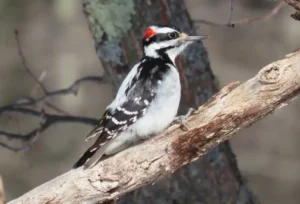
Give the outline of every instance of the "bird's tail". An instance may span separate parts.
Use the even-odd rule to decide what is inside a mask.
[[[75,169],[82,166],[87,164],[88,162],[93,156],[97,151],[99,148],[99,146],[94,146],[94,145],[90,147],[80,158],[74,165],[73,168]]]

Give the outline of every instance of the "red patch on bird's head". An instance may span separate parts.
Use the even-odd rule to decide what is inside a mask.
[[[143,39],[147,39],[151,37],[156,34],[158,33],[153,29],[150,27],[148,28],[147,28],[144,34]]]

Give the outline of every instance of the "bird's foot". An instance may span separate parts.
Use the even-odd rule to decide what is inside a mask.
[[[175,118],[172,123],[172,125],[176,124],[180,124],[180,128],[184,131],[188,131],[188,127],[186,126],[187,122],[187,118],[196,110],[192,108],[189,108],[188,112],[184,115],[175,117]]]

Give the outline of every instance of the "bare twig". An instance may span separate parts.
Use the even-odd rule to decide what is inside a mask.
[[[33,93],[35,93],[38,85],[43,91],[44,95],[39,100],[35,100],[30,97],[26,98],[29,100],[25,103],[23,99],[23,105],[34,105],[51,97],[57,95],[63,95],[71,93],[76,94],[79,88],[79,85],[83,82],[93,82],[108,83],[109,81],[107,77],[103,77],[89,76],[81,78],[75,81],[69,88],[56,91],[52,92],[49,92],[42,82],[46,75],[46,70],[44,70],[41,74],[39,78],[36,77],[28,65],[22,49],[19,37],[19,34],[17,30],[15,32],[15,39],[17,43],[18,51],[24,68],[31,78],[36,82],[36,86],[34,86],[32,90],[30,95],[37,95]],[[66,115],[72,115],[67,112],[61,109],[54,104],[51,103],[47,101],[46,100],[45,105],[48,107],[52,109],[58,113]]]
[[[31,109],[20,107],[8,106],[10,107],[4,107],[0,108],[0,115],[3,113],[15,113],[24,114],[41,118],[42,120],[40,126],[32,130],[26,134],[20,134],[3,131],[0,130],[0,136],[6,137],[7,139],[14,140],[20,140],[24,142],[26,142],[26,144],[21,147],[13,147],[5,143],[1,143],[0,146],[4,147],[10,150],[16,151],[16,152],[20,151],[24,151],[28,149],[36,139],[39,135],[40,133],[44,131],[51,126],[56,124],[59,123],[79,123],[91,125],[96,125],[98,121],[98,119],[86,117],[61,115],[49,114],[42,111],[38,111]]]
[[[0,204],[5,204],[6,203],[5,199],[6,200],[5,198],[4,189],[3,183],[1,175],[0,176]]]
[[[300,51],[289,55],[284,59],[273,63],[265,67],[253,78],[242,84],[237,82],[232,83],[225,87],[209,101],[198,109],[192,116],[188,118],[187,125],[188,131],[182,131],[178,125],[173,126],[168,129],[162,134],[134,147],[130,148],[111,157],[101,162],[93,168],[72,170],[36,188],[17,199],[10,202],[10,204],[40,203],[54,203],[58,204],[83,203],[101,203],[116,199],[129,192],[148,184],[154,183],[159,179],[173,173],[179,168],[204,156],[210,150],[229,138],[238,132],[277,110],[285,106],[289,102],[300,94]]]
[[[232,21],[232,17],[233,7],[233,0],[228,0],[229,2],[229,8],[228,17],[228,21],[227,26],[229,27],[233,27],[234,26],[231,21]]]
[[[0,107],[0,115],[3,113],[18,113],[41,117],[44,119],[39,127],[35,128],[26,134],[22,134],[12,133],[0,130],[0,136],[3,136],[9,139],[20,140],[26,142],[23,146],[19,147],[14,147],[8,144],[1,142],[0,146],[16,152],[28,150],[30,147],[40,134],[42,132],[48,128],[56,123],[67,122],[73,122],[94,125],[97,123],[97,119],[89,118],[88,117],[72,116],[65,111],[59,108],[55,105],[47,101],[49,99],[53,97],[66,95],[71,94],[76,95],[78,91],[81,84],[85,82],[94,82],[103,84],[110,82],[106,76],[102,77],[94,76],[89,76],[83,77],[77,80],[71,85],[67,88],[54,91],[50,92],[46,88],[41,82],[44,76],[40,76],[38,80],[30,69],[27,63],[23,53],[17,31],[16,30],[15,36],[18,47],[20,57],[23,65],[26,71],[34,80],[38,86],[42,88],[44,95],[38,98],[28,97],[22,98],[15,102],[15,103]],[[39,111],[28,108],[24,108],[24,106],[31,106],[35,105],[44,102],[47,107],[49,107],[59,113],[61,113],[64,115],[57,115],[45,113],[44,111]]]
[[[22,63],[23,66],[28,74],[36,83],[32,89],[30,93],[31,96],[35,96],[38,88],[40,87],[42,90],[44,95],[47,95],[48,91],[46,87],[44,86],[42,82],[43,80],[46,76],[46,70],[44,70],[41,74],[39,78],[36,77],[29,67],[27,63],[26,59],[22,50],[21,43],[19,38],[19,34],[17,30],[15,30],[15,39],[17,44],[18,50]],[[49,102],[46,102],[45,105],[59,113],[69,115],[67,112],[61,109],[55,105]]]
[[[76,95],[78,92],[80,85],[85,82],[94,82],[102,84],[105,84],[109,82],[109,80],[107,77],[91,76],[85,76],[87,77],[83,77],[77,80],[71,85],[67,88],[62,89],[51,92],[49,92],[43,96],[38,98],[34,99],[31,97],[27,97],[20,99],[14,103],[7,106],[20,106],[35,105],[39,103],[43,102],[50,98],[58,96],[69,95],[67,94],[72,94]],[[0,110],[1,112],[1,108],[0,106]]]
[[[231,24],[225,23],[227,24],[221,24],[210,21],[204,20],[194,20],[195,23],[202,24],[214,27],[232,27],[241,26],[260,21],[267,21],[269,20],[278,13],[281,8],[285,5],[285,3],[281,1],[277,6],[273,8],[270,12],[263,16],[259,16],[250,18],[247,18],[235,21],[231,21]]]
[[[23,152],[29,150],[30,146],[28,145],[24,145],[20,147],[15,147],[3,142],[0,142],[0,147],[7,149],[14,152]]]
[[[47,70],[45,68],[45,71],[44,69],[38,78],[38,80],[41,84],[45,78],[47,74]],[[31,96],[36,96],[39,86],[39,84],[35,84],[32,89],[30,93]]]
[[[46,88],[34,74],[30,69],[28,65],[25,57],[23,53],[19,37],[19,33],[18,30],[15,30],[15,39],[17,44],[19,55],[21,59],[23,66],[24,67],[26,71],[29,75],[39,86],[42,90],[45,93],[43,94],[47,94],[48,90]]]

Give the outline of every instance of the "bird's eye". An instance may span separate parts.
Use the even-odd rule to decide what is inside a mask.
[[[177,32],[173,32],[168,34],[171,39],[173,39],[178,38],[179,34]]]

